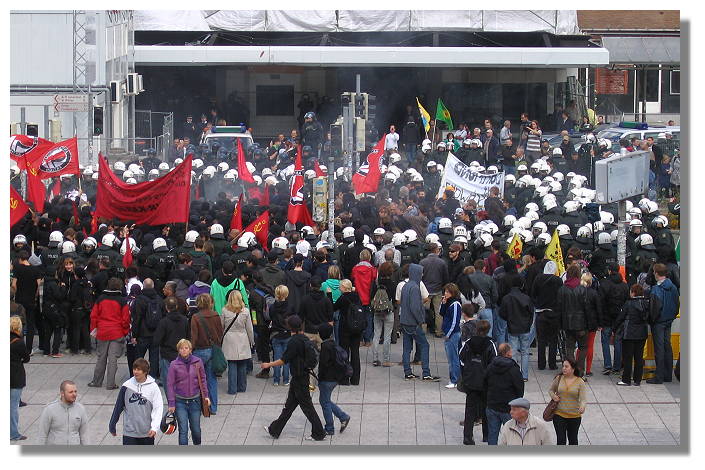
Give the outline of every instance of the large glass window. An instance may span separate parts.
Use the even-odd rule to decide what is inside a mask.
[[[674,70],[670,72],[670,95],[680,95],[680,70]]]
[[[256,114],[259,116],[286,116],[291,117],[294,113],[294,87],[285,85],[281,86],[263,85],[256,86]]]

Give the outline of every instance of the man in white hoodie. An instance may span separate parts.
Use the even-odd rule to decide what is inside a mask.
[[[150,366],[147,360],[140,358],[133,362],[133,377],[128,380],[121,386],[109,424],[109,431],[113,436],[117,435],[116,426],[120,416],[124,411],[123,432],[123,445],[154,445],[155,437],[159,429],[163,410],[162,396],[156,381],[149,374]]]
[[[40,444],[47,445],[88,445],[88,418],[84,407],[76,401],[78,393],[76,385],[73,381],[65,380],[60,384],[60,398],[48,404],[44,409],[40,418]]]

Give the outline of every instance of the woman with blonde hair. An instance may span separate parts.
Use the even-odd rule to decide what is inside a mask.
[[[220,317],[217,312],[213,310],[214,303],[213,298],[210,294],[199,294],[196,299],[196,304],[199,311],[192,316],[190,324],[191,338],[193,350],[193,355],[199,357],[203,363],[205,369],[209,395],[211,404],[210,406],[211,414],[215,415],[217,411],[218,398],[217,395],[217,378],[211,366],[212,348],[214,344],[220,346],[222,341],[223,333],[223,326]]]
[[[19,433],[19,407],[22,391],[26,384],[26,377],[24,363],[30,362],[30,354],[26,347],[22,337],[23,329],[21,318],[13,315],[10,319],[10,437],[11,441],[26,440],[27,437]]]
[[[586,364],[585,377],[589,377],[593,375],[591,369],[593,359],[594,341],[598,325],[598,320],[602,315],[602,303],[597,291],[592,288],[593,278],[592,274],[588,272],[581,275],[580,285],[586,287],[585,306],[585,310],[587,321],[587,330],[588,328],[586,355]],[[576,352],[576,357],[580,356]]]
[[[280,285],[275,288],[275,302],[270,306],[271,329],[271,342],[273,354],[273,363],[282,357],[291,336],[287,323],[287,317],[292,314],[290,305],[288,301],[289,289],[284,285]],[[275,366],[273,376],[273,385],[278,386],[283,377],[284,385],[289,385],[289,365],[285,363],[283,366]]]
[[[340,281],[342,278],[339,267],[336,265],[331,265],[328,269],[328,279],[322,283],[321,290],[330,295],[331,300],[334,304],[342,294],[340,290]],[[334,323],[333,330],[333,335],[336,344],[340,344],[339,337],[340,311],[334,309],[333,316]]]
[[[227,302],[221,312],[222,325],[224,329],[222,348],[225,357],[228,362],[228,394],[234,395],[246,391],[247,381],[247,361],[252,358],[251,348],[254,344],[254,337],[252,321],[249,310],[245,305],[241,293],[237,290],[232,290],[229,295]]]

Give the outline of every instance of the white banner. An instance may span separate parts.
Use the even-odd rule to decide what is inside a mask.
[[[500,193],[500,197],[503,197],[505,172],[501,172],[492,174],[487,174],[472,172],[469,166],[466,165],[451,153],[449,153],[444,170],[437,199],[442,197],[447,187],[452,187],[455,191],[455,197],[463,204],[472,199],[476,201],[479,207],[484,206],[484,200],[488,197],[490,188],[494,186],[498,187]]]

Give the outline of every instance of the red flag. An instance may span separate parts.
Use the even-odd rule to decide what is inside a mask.
[[[126,249],[122,259],[122,263],[123,267],[127,269],[128,267],[132,265],[133,261],[132,250],[132,246],[130,242],[131,239],[129,237],[124,240],[124,242],[126,245]]]
[[[246,165],[245,157],[244,153],[240,139],[237,139],[237,166],[238,176],[240,180],[245,182],[252,183],[256,183],[252,175],[248,169]]]
[[[267,184],[265,184],[262,191],[263,191],[263,195],[260,201],[260,205],[263,206],[267,206],[267,208],[270,204],[270,186]]]
[[[233,211],[232,217],[230,223],[230,230],[235,229],[242,230],[242,212],[241,212],[243,200],[243,194],[240,194],[238,202]]]
[[[13,226],[22,219],[29,209],[28,205],[25,202],[19,194],[14,187],[10,186],[10,218],[11,226]]]
[[[61,180],[59,177],[54,183],[51,190],[52,196],[53,197],[59,196],[61,193]]]
[[[316,173],[316,177],[320,177],[327,176],[327,173],[322,170],[319,164],[318,160],[314,160],[314,169]]]
[[[259,201],[261,201],[263,196],[262,192],[259,187],[253,186],[255,187],[248,187],[247,189],[248,195],[250,200],[255,199]]]
[[[35,171],[38,176],[42,179],[54,178],[66,174],[80,175],[78,150],[76,137],[51,145],[47,150],[40,152],[33,151],[25,155],[25,158],[28,171]]]
[[[296,158],[294,174],[292,181],[290,195],[290,200],[288,208],[288,221],[293,224],[300,222],[313,227],[314,223],[305,203],[302,189],[304,185],[304,181],[302,159],[302,148],[299,144]]]
[[[255,235],[257,240],[262,247],[267,251],[269,228],[269,211],[267,210],[256,219],[241,232],[251,232]]]
[[[379,163],[384,151],[385,134],[368,155],[366,161],[352,177],[352,182],[356,194],[369,193],[373,193],[377,191],[381,178],[380,163]]]
[[[91,235],[96,234],[98,230],[98,217],[97,217],[94,212],[92,215],[91,224]]]
[[[117,178],[111,170],[106,160],[100,154],[99,159],[99,174],[95,215],[109,219],[116,218],[120,220],[133,220],[135,224],[156,225],[172,223],[188,223],[191,176],[192,155],[188,155],[186,159],[173,170],[164,176],[153,181],[147,181],[136,184],[128,184]]]
[[[74,221],[74,224],[78,224],[80,222],[79,215],[77,207],[77,204],[75,200],[72,200],[72,209]]]
[[[44,210],[46,195],[46,188],[40,178],[31,171],[27,171],[27,192],[28,200],[32,202],[37,213],[42,214]]]
[[[55,144],[48,140],[37,137],[24,135],[10,135],[10,158],[16,162],[20,170],[26,170],[26,159],[34,160],[40,153],[42,155],[50,149]]]

